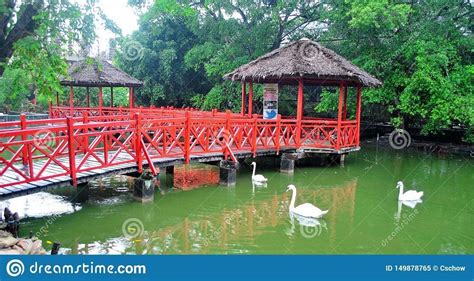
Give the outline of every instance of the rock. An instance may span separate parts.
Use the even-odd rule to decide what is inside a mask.
[[[0,238],[10,237],[12,236],[11,233],[10,233],[6,231],[0,230]]]
[[[28,239],[20,239],[17,243],[16,245],[22,248],[26,254],[29,254],[31,252],[32,248],[32,247],[34,243],[32,240]]]
[[[18,242],[18,239],[15,238],[11,236],[7,237],[0,238],[0,249],[3,249],[8,248],[14,245]]]
[[[10,248],[17,251],[18,251],[20,255],[24,255],[27,254],[24,250],[24,249],[17,245],[14,245]]]
[[[29,254],[34,255],[44,255],[46,254],[46,250],[42,247],[42,242],[41,240],[37,240],[32,243],[32,245],[31,249],[29,253]]]
[[[9,248],[7,249],[0,249],[0,255],[19,255],[24,254],[16,249]]]

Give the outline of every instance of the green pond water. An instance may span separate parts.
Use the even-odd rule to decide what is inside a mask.
[[[236,188],[226,188],[211,184],[196,189],[184,190],[172,188],[171,176],[161,177],[161,185],[157,190],[153,203],[143,204],[133,201],[130,180],[125,177],[106,179],[91,184],[87,195],[77,196],[71,188],[0,202],[31,217],[23,220],[20,232],[26,236],[31,230],[47,243],[51,241],[61,241],[63,253],[82,254],[333,254],[474,254],[474,207],[473,202],[474,158],[448,155],[431,155],[419,152],[364,147],[361,151],[346,157],[345,167],[298,167],[293,175],[280,174],[276,167],[257,167],[257,172],[269,178],[267,187],[252,187],[250,166],[246,165],[239,171]],[[295,184],[298,190],[297,204],[309,202],[323,209],[329,209],[329,213],[321,220],[307,220],[290,216],[288,210],[291,193],[285,191],[288,184]],[[424,192],[423,201],[413,206],[398,203],[398,191],[395,187],[398,180],[405,182],[405,190],[414,189]],[[213,183],[217,176],[217,169],[199,166],[190,176],[192,183],[207,180]],[[186,180],[178,169],[174,176],[183,184]],[[51,216],[66,211],[59,216]]]

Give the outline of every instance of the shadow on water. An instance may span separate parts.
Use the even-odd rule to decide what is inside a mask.
[[[60,241],[68,253],[80,254],[217,253],[279,253],[284,254],[307,253],[432,253],[473,253],[473,212],[471,183],[473,179],[471,159],[369,149],[347,157],[345,167],[298,167],[293,176],[281,174],[275,168],[258,167],[259,172],[269,178],[267,187],[253,187],[250,179],[251,169],[245,165],[239,173],[236,188],[217,187],[218,170],[215,166],[176,167],[173,175],[161,175],[157,184],[154,202],[149,204],[135,203],[132,198],[133,180],[127,177],[106,178],[92,183],[83,193],[73,188],[60,189],[43,196],[54,196],[42,201],[42,208],[49,211],[26,221],[21,231],[25,233],[42,227],[58,202],[68,207],[41,238]],[[290,216],[288,210],[291,193],[285,193],[287,184],[295,184],[298,189],[297,204],[309,202],[323,209],[329,209],[329,213],[320,221]],[[398,180],[403,180],[408,189],[424,190],[423,202],[413,206],[398,202],[395,185]],[[38,204],[29,199],[16,205],[28,211]]]

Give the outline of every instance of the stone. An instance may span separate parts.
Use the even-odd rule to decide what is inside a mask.
[[[8,236],[10,237],[6,237],[0,238],[0,249],[3,249],[11,247],[17,243],[18,241],[18,239],[13,237],[14,236]]]
[[[32,245],[31,249],[29,253],[29,254],[34,255],[45,255],[47,253],[45,249],[42,246],[42,242],[41,240],[37,240],[32,243]]]
[[[10,248],[17,251],[18,251],[20,255],[26,255],[27,253],[24,249],[17,245],[14,245]]]
[[[16,245],[20,247],[24,250],[26,254],[29,254],[31,251],[33,245],[33,241],[29,239],[19,239],[19,240]]]
[[[281,157],[280,168],[280,172],[283,173],[289,174],[293,174],[294,172],[295,163],[298,158],[298,154],[296,153],[283,153]]]
[[[0,255],[21,255],[24,254],[20,251],[16,249],[8,248],[6,249],[0,249]]]
[[[139,178],[135,179],[133,196],[135,200],[143,203],[148,202],[153,202],[154,198],[155,186],[153,183],[153,177],[151,174],[144,172]]]
[[[239,163],[237,162],[230,161],[226,160],[222,160],[219,165],[220,170],[219,173],[219,184],[223,186],[235,186],[236,182],[236,171],[237,171],[239,167]]]

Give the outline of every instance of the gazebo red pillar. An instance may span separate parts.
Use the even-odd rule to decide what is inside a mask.
[[[134,106],[134,89],[133,87],[129,87],[129,108],[133,108]]]
[[[86,99],[87,107],[90,108],[90,89],[88,86],[86,89],[86,97],[87,95]]]
[[[70,94],[69,98],[70,110],[70,115],[73,116],[74,112],[74,91],[73,86],[70,86]]]
[[[342,81],[339,86],[339,99],[338,106],[337,125],[337,133],[336,146],[336,150],[339,150],[340,146],[342,142],[341,138],[342,138],[341,130],[342,126],[343,108],[343,101],[344,89],[344,85]]]
[[[114,98],[113,87],[110,87],[111,93],[111,97],[110,106],[113,107],[114,105]]]
[[[301,141],[302,126],[303,110],[303,102],[304,98],[303,94],[304,90],[304,85],[303,78],[299,78],[298,81],[298,85],[297,106],[297,112],[296,119],[297,123],[296,134],[296,143],[299,147],[301,145],[300,141]]]
[[[243,116],[245,115],[246,105],[246,82],[243,81],[242,84],[241,101],[241,115]]]
[[[248,105],[248,116],[252,116],[253,112],[252,113],[253,109],[253,82],[250,82],[249,85],[249,96],[248,100],[249,98]]]
[[[356,113],[357,130],[357,134],[356,141],[358,147],[360,144],[360,131],[361,109],[361,105],[362,107],[361,100],[361,87],[359,84],[357,87],[357,94]]]
[[[344,96],[343,100],[344,98],[343,109],[343,115],[342,120],[347,120],[347,104],[348,92],[348,88],[346,85],[344,88]]]
[[[101,87],[99,87],[99,115],[102,115],[103,97],[103,88]]]

